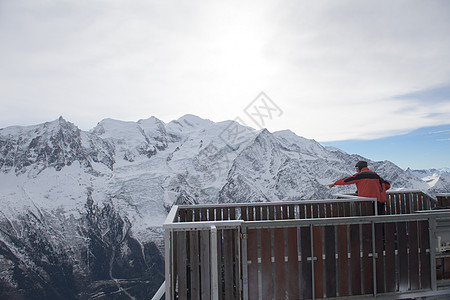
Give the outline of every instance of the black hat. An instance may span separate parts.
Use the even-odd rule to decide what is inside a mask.
[[[355,167],[361,170],[362,169],[365,167],[367,167],[367,162],[365,161],[360,161],[356,163]]]

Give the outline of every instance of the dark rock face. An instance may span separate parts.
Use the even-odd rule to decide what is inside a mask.
[[[150,242],[143,244],[131,235],[131,223],[119,215],[111,204],[106,204],[102,207],[96,206],[90,197],[87,202],[83,217],[78,220],[59,218],[42,211],[35,212],[29,211],[18,219],[11,221],[6,220],[0,223],[0,256],[2,262],[0,268],[2,274],[8,274],[0,279],[0,299],[132,299],[145,299],[154,294],[164,279],[164,260],[154,243]]]
[[[18,174],[22,174],[31,168],[35,169],[38,173],[47,168],[55,168],[58,172],[65,166],[69,166],[77,160],[83,166],[92,170],[92,162],[101,163],[112,170],[114,162],[114,149],[110,144],[102,140],[96,136],[82,131],[74,125],[61,117],[56,121],[50,122],[30,128],[23,130],[18,130],[11,134],[5,134],[0,130],[0,169],[5,172],[9,172],[12,168]]]

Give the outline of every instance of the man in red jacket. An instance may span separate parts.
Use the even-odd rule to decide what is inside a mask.
[[[359,161],[355,166],[357,173],[352,176],[340,179],[333,183],[328,185],[330,188],[336,185],[343,185],[356,184],[358,196],[362,197],[377,198],[378,214],[385,214],[386,191],[390,188],[389,182],[380,177],[378,174],[368,169],[366,161]]]

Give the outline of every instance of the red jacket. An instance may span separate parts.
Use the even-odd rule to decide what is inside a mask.
[[[365,167],[357,173],[352,176],[337,180],[334,184],[337,185],[343,185],[356,184],[358,196],[363,197],[376,198],[378,202],[382,203],[386,202],[386,190],[390,189],[390,184],[382,178],[376,173],[372,171]]]

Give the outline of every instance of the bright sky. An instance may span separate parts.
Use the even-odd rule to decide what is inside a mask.
[[[61,115],[84,130],[89,130],[104,118],[135,121],[153,116],[167,122],[189,113],[218,122],[237,118],[248,126],[257,127],[247,113],[256,105],[255,98],[263,91],[271,100],[270,104],[277,109],[264,125],[271,131],[290,129],[301,136],[323,142],[348,140],[359,141],[349,152],[362,154],[359,148],[369,145],[363,141],[404,135],[418,129],[450,124],[450,1],[442,0],[419,1],[411,0],[352,1],[344,0],[277,1],[113,0],[0,0],[0,127],[36,124],[56,119]],[[450,162],[443,158],[435,167],[449,167]],[[448,139],[435,146],[450,150]]]

